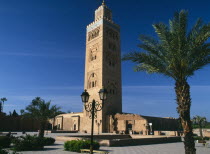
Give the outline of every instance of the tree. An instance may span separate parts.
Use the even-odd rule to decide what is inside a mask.
[[[23,115],[25,111],[22,109],[20,111],[21,116],[22,115]]]
[[[199,127],[200,135],[202,138],[203,140],[203,137],[202,128],[205,127],[205,126],[207,122],[206,117],[201,117],[197,115],[198,116],[193,117],[192,122],[193,120],[193,123],[198,125]]]
[[[184,136],[185,154],[195,154],[196,152],[195,145],[193,137],[192,126],[190,116],[191,99],[190,94],[190,87],[188,83],[187,79],[193,75],[195,71],[202,68],[210,63],[210,43],[206,43],[206,42],[210,36],[210,23],[204,24],[201,19],[198,19],[196,23],[189,32],[187,26],[187,17],[188,13],[184,10],[179,12],[175,12],[173,19],[169,21],[169,26],[163,23],[154,24],[153,26],[158,37],[158,39],[151,37],[143,35],[140,36],[140,40],[143,42],[138,46],[144,51],[138,52],[132,52],[124,55],[122,59],[125,60],[129,60],[137,64],[135,67],[135,71],[145,71],[148,73],[158,73],[174,79],[175,83],[176,100],[178,105],[177,110],[179,114],[184,132]]]
[[[18,117],[19,116],[16,111],[15,109],[12,114],[13,117]]]
[[[44,137],[44,131],[48,122],[49,119],[54,118],[55,115],[60,113],[60,107],[58,107],[55,105],[54,105],[50,107],[50,101],[47,102],[39,97],[36,97],[36,98],[32,100],[31,104],[26,107],[26,112],[24,114],[25,117],[31,118],[39,121],[40,122],[39,131],[39,137]]]
[[[3,111],[3,107],[1,106],[3,106],[1,101],[0,104],[0,113],[4,112]]]
[[[5,97],[4,97],[2,99],[1,97],[1,101],[3,102],[3,105],[6,100],[7,102],[7,98]]]
[[[66,114],[67,113],[71,113],[71,110],[67,110]]]
[[[0,99],[0,112],[4,112],[3,111],[4,102],[8,100],[6,99],[8,98],[4,97]]]

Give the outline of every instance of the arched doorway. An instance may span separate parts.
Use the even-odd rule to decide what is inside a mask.
[[[129,134],[130,132],[131,130],[132,132],[133,124],[132,126],[132,121],[127,121],[126,124],[126,132],[124,133]]]

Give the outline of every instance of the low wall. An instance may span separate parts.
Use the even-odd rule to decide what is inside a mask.
[[[0,117],[0,131],[8,131],[6,132],[13,131],[37,131],[39,128],[39,122],[38,120],[30,119],[24,119],[20,116],[16,117],[10,116],[3,116],[5,117]]]
[[[78,131],[70,131],[58,130],[51,130],[51,133],[78,133]]]
[[[204,131],[204,136],[209,137],[210,137],[210,131],[206,131],[205,133]]]
[[[162,137],[158,138],[147,138],[131,139],[124,139],[118,140],[120,139],[110,140],[109,142],[109,146],[128,146],[141,145],[154,144],[169,143],[177,142],[181,142],[181,137]]]
[[[98,141],[100,145],[105,146],[130,146],[137,145],[154,144],[168,143],[177,142],[181,142],[181,137],[166,137],[142,138],[131,138],[131,136],[129,135],[96,135],[98,136],[94,136],[94,140]],[[86,135],[82,135],[84,136],[58,136],[57,135],[56,140],[60,141],[64,141],[77,140],[88,139],[91,137]]]
[[[130,138],[131,140],[131,136],[129,135],[117,135],[113,134],[115,135],[94,135],[94,140],[106,140],[121,139],[128,139]],[[56,140],[63,141],[68,141],[78,139],[89,139],[92,137],[89,135],[68,135],[64,136],[58,136],[57,135]]]
[[[206,137],[210,137],[210,129],[204,129],[206,128],[202,129],[203,136]],[[193,129],[193,133],[198,135],[199,137],[200,135],[200,130],[198,129]]]

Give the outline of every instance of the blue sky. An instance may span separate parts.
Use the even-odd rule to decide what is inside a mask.
[[[24,109],[31,101],[34,97],[39,96],[46,100],[51,100],[53,104],[61,106],[63,111],[69,111],[77,112],[82,110],[82,104],[80,95],[83,90],[84,76],[84,67],[85,45],[86,26],[93,21],[95,9],[101,4],[101,0],[79,0],[75,1],[65,0],[0,0],[0,58],[1,56],[0,65],[1,74],[0,81],[0,97],[7,97],[8,100],[5,104],[4,111],[8,113],[10,111]],[[128,1],[116,0],[115,1],[107,0],[108,7],[112,9],[114,22],[121,26],[121,50],[122,54],[135,50],[139,50],[137,47],[139,34],[146,34],[156,36],[152,27],[152,23],[162,22],[167,23],[168,19],[172,18],[174,12],[184,9],[189,10],[189,26],[195,23],[196,19],[200,16],[206,22],[210,21],[209,11],[210,9],[210,2],[202,0],[199,1],[195,0],[158,0],[132,0]],[[174,88],[174,81],[166,77],[159,75],[149,75],[143,72],[135,73],[132,69],[134,65],[130,62],[122,62],[123,106],[123,112],[138,113],[138,114],[164,117],[177,117]],[[206,116],[210,121],[210,94],[210,66],[206,66],[203,70],[197,71],[193,77],[188,80],[191,86],[192,106],[191,115],[197,115]]]

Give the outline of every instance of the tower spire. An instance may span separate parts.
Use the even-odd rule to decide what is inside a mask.
[[[103,0],[102,3],[102,5],[105,5],[105,0]]]

